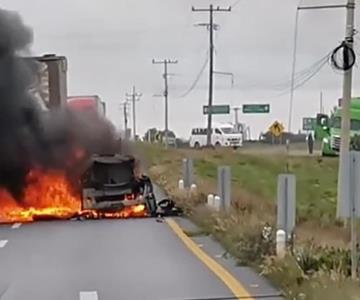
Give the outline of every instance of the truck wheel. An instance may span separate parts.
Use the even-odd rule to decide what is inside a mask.
[[[216,142],[215,147],[217,148],[221,147],[221,143],[220,142]]]
[[[200,149],[200,145],[199,142],[195,142],[194,147],[196,149]]]

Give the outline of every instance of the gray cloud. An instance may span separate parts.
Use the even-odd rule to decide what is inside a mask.
[[[95,0],[64,0],[55,5],[50,0],[3,0],[3,6],[18,10],[27,22],[33,26],[35,34],[34,53],[53,52],[65,55],[69,58],[70,79],[69,86],[71,94],[98,93],[107,101],[111,119],[118,125],[122,124],[122,117],[118,105],[135,82],[144,93],[138,113],[138,128],[142,131],[151,126],[163,127],[163,100],[151,96],[162,91],[161,67],[151,65],[151,58],[178,58],[179,64],[170,68],[177,75],[171,79],[170,102],[171,127],[181,135],[187,136],[192,124],[205,124],[205,119],[201,113],[201,106],[207,102],[206,82],[207,69],[200,80],[198,89],[184,99],[177,99],[192,83],[205,59],[208,39],[206,29],[194,27],[194,23],[207,21],[207,13],[191,13],[191,6],[209,6],[210,0],[147,0],[127,1],[105,0],[100,2]],[[255,116],[242,116],[243,120],[253,126],[253,133],[265,130],[274,118],[286,123],[289,95],[276,97],[276,91],[269,90],[276,82],[283,82],[290,77],[295,12],[298,0],[242,0],[231,13],[216,14],[215,19],[221,28],[216,35],[216,69],[236,73],[235,87],[230,89],[228,79],[216,77],[216,102],[228,102],[234,105],[257,101],[273,104],[273,114],[262,118]],[[333,48],[343,39],[345,10],[340,9],[330,11],[302,12],[300,17],[298,59],[297,70],[306,68]],[[327,108],[332,107],[341,92],[341,77],[326,66],[319,75],[296,92],[295,103],[294,124],[299,127],[301,117],[316,114],[319,90],[324,90]],[[322,0],[304,0],[303,4],[323,4]],[[228,5],[236,1],[214,1],[215,5]],[[359,72],[356,68],[354,83],[359,80]],[[218,118],[223,121],[232,117],[228,116]],[[355,83],[354,93],[360,92]],[[335,3],[344,3],[341,1],[329,1]]]

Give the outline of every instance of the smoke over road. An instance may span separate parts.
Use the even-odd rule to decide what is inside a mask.
[[[27,175],[32,168],[71,170],[70,164],[73,155],[77,155],[79,149],[85,154],[112,152],[116,151],[117,143],[111,124],[104,120],[74,113],[64,110],[43,112],[27,91],[32,81],[34,68],[31,61],[18,57],[22,53],[28,53],[33,40],[32,30],[25,25],[17,13],[0,9],[0,186],[6,188],[16,199],[21,200],[22,194],[26,184]]]

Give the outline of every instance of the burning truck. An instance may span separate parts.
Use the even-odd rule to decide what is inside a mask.
[[[111,124],[105,117],[105,104],[96,96],[87,96],[67,97],[66,77],[67,73],[67,61],[65,57],[53,55],[25,58],[32,74],[32,82],[27,88],[28,101],[35,102],[39,128],[40,145],[46,153],[42,152],[46,159],[35,157],[29,162],[25,164],[24,169],[18,171],[24,173],[24,177],[20,184],[18,193],[5,185],[0,191],[0,222],[26,222],[44,219],[65,219],[77,217],[88,218],[119,218],[153,216],[157,213],[157,206],[150,179],[139,172],[138,162],[133,156],[121,154],[123,145],[120,139],[116,137],[115,130]]]
[[[42,219],[97,218],[105,217],[112,218],[151,216],[160,212],[172,212],[174,207],[173,202],[166,200],[156,203],[150,179],[140,172],[139,162],[132,155],[125,155],[123,150],[125,146],[117,136],[113,126],[104,116],[105,106],[97,99],[68,99],[67,90],[67,60],[65,56],[47,55],[36,57],[24,57],[30,50],[33,40],[33,31],[24,24],[18,13],[0,9],[0,76],[0,223],[9,222],[28,222]]]
[[[156,201],[154,196],[152,184],[149,178],[140,172],[139,167],[139,162],[133,156],[122,154],[113,154],[124,152],[123,145],[118,137],[117,149],[113,149],[110,153],[97,153],[88,158],[81,176],[82,212],[86,214],[98,216],[111,217],[141,216],[148,215],[152,216],[156,214]],[[83,114],[90,114],[92,119],[104,119],[106,113],[105,104],[98,95],[92,95],[90,96],[74,96],[68,97],[67,105],[70,110]]]

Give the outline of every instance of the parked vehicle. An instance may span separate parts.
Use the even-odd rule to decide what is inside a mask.
[[[332,113],[330,117],[325,114],[318,114],[316,119],[315,134],[315,139],[322,142],[322,156],[336,156],[340,153],[341,131],[341,106]],[[356,136],[360,136],[360,98],[353,98],[351,102],[350,111],[351,116],[350,127],[350,135],[352,140]]]
[[[235,148],[243,146],[243,137],[242,133],[234,129],[234,126],[231,124],[217,124],[213,126],[211,137],[211,145],[217,147],[233,147]],[[207,128],[202,128],[198,127],[192,129],[189,144],[191,148],[199,148],[203,147],[207,145]]]
[[[32,83],[28,91],[31,96],[44,111],[55,109],[66,106],[67,96],[67,59],[63,56],[57,56],[53,54],[49,54],[39,57],[29,57],[25,58],[28,62],[34,74]]]
[[[95,95],[91,95],[89,96],[72,96],[68,97],[67,102],[67,106],[71,109],[78,111],[85,111],[97,113],[100,116],[104,117],[106,112],[105,106],[105,102],[102,101],[99,96]]]

